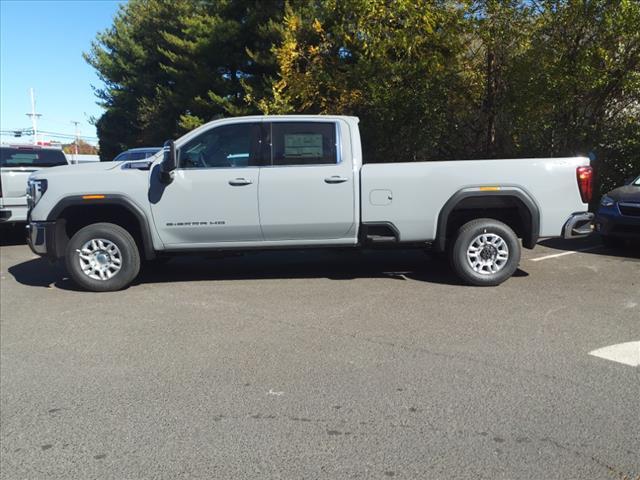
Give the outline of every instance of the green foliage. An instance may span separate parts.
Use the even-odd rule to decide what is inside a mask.
[[[512,91],[508,104],[514,120],[512,133],[516,141],[516,153],[536,155],[570,155],[590,153],[595,156],[602,191],[606,191],[640,170],[640,3],[632,0],[610,1],[547,1],[538,2],[530,37],[530,47],[512,63]]]
[[[351,114],[360,116],[367,161],[419,160],[447,156],[456,142],[448,133],[464,110],[463,97],[470,87],[471,77],[459,74],[466,41],[463,11],[447,2],[403,0],[388,2],[384,0],[339,0],[303,4],[300,8],[289,7],[285,16],[282,41],[275,49],[280,70],[270,96],[259,99],[257,104],[264,113],[304,112],[332,114]]]
[[[99,34],[87,58],[105,82],[105,88],[96,92],[106,111],[97,123],[102,155],[109,158],[122,149],[140,145],[157,145],[216,117],[254,113],[305,113],[348,114],[360,116],[366,162],[594,154],[602,189],[608,189],[640,169],[640,3],[636,0],[319,0],[215,0],[133,0],[122,7],[111,29]]]

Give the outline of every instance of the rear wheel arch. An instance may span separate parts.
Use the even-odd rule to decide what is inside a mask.
[[[467,222],[476,218],[493,218],[506,224],[515,231],[522,240],[523,246],[530,249],[534,247],[538,240],[540,227],[540,215],[538,206],[529,194],[518,188],[505,188],[504,189],[488,191],[472,190],[461,190],[452,195],[440,211],[438,218],[436,237],[434,247],[439,251],[445,251],[448,243],[455,240],[455,235],[459,227]]]
[[[147,259],[155,259],[155,251],[151,234],[150,226],[147,216],[141,208],[123,196],[110,195],[102,199],[85,200],[80,196],[65,197],[54,206],[47,217],[47,221],[56,222],[55,235],[56,257],[63,257],[69,239],[81,228],[94,223],[113,223],[126,229],[135,239],[142,256]]]

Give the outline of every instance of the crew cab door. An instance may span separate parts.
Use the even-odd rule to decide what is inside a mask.
[[[338,122],[322,120],[314,121],[307,120],[295,121],[269,121],[264,124],[266,166],[261,169],[259,192],[259,207],[262,230],[265,240],[324,240],[349,239],[355,242],[356,235],[355,220],[355,196],[354,173],[350,158],[343,159]]]
[[[179,147],[177,151],[177,165],[172,182],[164,186],[151,185],[151,189],[160,188],[162,192],[151,203],[154,220],[159,236],[166,247],[183,248],[205,247],[227,242],[253,242],[262,240],[258,211],[258,193],[259,167],[261,157],[260,146],[260,122],[219,125],[203,132]]]

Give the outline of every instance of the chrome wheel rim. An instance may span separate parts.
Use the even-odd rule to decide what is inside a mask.
[[[471,241],[467,250],[467,260],[472,269],[476,272],[483,275],[491,275],[496,273],[503,269],[509,260],[509,250],[507,244],[503,238],[496,234],[492,233],[484,233],[477,236]]]
[[[84,274],[93,279],[103,281],[111,279],[121,270],[122,264],[122,258],[121,251],[115,243],[105,239],[99,238],[87,241],[81,248],[76,250],[80,266]]]

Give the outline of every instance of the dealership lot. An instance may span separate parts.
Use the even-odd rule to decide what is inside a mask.
[[[637,478],[640,474],[640,368],[588,354],[603,347],[640,340],[640,251],[631,249],[619,252],[601,248],[595,240],[546,242],[532,251],[525,250],[518,274],[498,288],[461,287],[445,263],[420,251],[332,252],[271,252],[226,259],[183,257],[147,269],[133,287],[121,292],[97,294],[78,291],[61,270],[34,256],[19,238],[5,238],[1,254],[0,390],[0,469],[3,478],[528,478]]]

